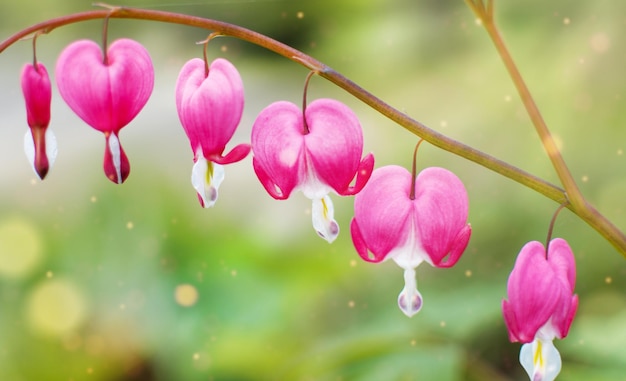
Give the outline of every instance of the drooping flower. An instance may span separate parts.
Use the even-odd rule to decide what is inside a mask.
[[[226,59],[217,59],[213,61],[206,72],[205,62],[201,59],[193,58],[184,65],[179,75],[176,85],[176,103],[180,121],[189,139],[194,155],[194,165],[192,171],[192,184],[197,192],[201,205],[208,208],[214,205],[218,196],[218,188],[224,178],[224,165],[239,161],[246,157],[250,151],[250,144],[239,144],[227,154],[223,155],[226,145],[233,136],[242,116],[244,104],[244,94],[243,83],[237,69]]]
[[[574,255],[566,241],[560,238],[551,240],[547,251],[540,242],[534,241],[527,243],[520,252],[508,280],[507,289],[508,300],[503,300],[502,305],[504,319],[508,329],[510,341],[523,343],[520,354],[520,362],[528,374],[531,381],[553,381],[561,370],[561,358],[553,343],[554,338],[562,339],[567,336],[578,306],[578,296],[573,294],[576,275]]]
[[[71,44],[63,50],[57,62],[56,79],[60,94],[68,105],[82,120],[95,129],[104,133],[106,140],[104,159],[104,172],[111,181],[120,184],[125,181],[130,171],[130,164],[119,140],[119,131],[134,119],[148,101],[154,87],[154,71],[151,59],[146,49],[138,42],[128,39],[120,39],[113,42],[104,55],[98,44],[89,40],[80,40]]]
[[[392,165],[376,169],[367,185],[355,198],[355,213],[351,223],[351,233],[354,245],[361,258],[369,262],[380,262],[391,257],[404,271],[405,285],[398,298],[398,306],[409,318],[420,311],[423,303],[422,297],[416,287],[415,268],[424,261],[436,267],[451,267],[459,260],[469,241],[471,234],[471,226],[467,223],[468,211],[468,199],[466,191],[460,179],[450,171],[437,167],[425,168],[413,181],[413,175],[403,167]]]
[[[51,90],[51,85],[47,69],[43,63],[36,62],[35,64],[25,64],[21,73],[21,86],[26,106],[27,116],[27,120],[29,127],[24,139],[24,148],[27,156],[36,174],[43,180],[54,162],[57,154],[57,148],[56,139],[52,131],[48,128],[50,120]]]
[[[371,152],[362,159],[363,139],[360,123],[350,108],[338,101],[330,99],[319,99],[310,103],[303,114],[299,107],[289,102],[283,101],[273,103],[262,111],[257,118],[252,129],[253,165],[256,175],[270,196],[280,200],[287,199],[294,190],[301,190],[306,197],[312,200],[312,219],[313,227],[321,237],[330,242],[336,238],[340,229],[334,218],[334,210],[332,202],[328,194],[333,191],[342,196],[357,194],[366,184],[373,170],[374,158]]]

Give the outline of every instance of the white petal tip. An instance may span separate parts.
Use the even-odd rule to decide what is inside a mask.
[[[338,224],[334,219],[334,210],[332,202],[327,195],[320,199],[314,199],[312,205],[312,224],[318,235],[329,243],[332,243],[338,236],[340,229]]]
[[[418,313],[421,309],[423,304],[423,300],[421,295],[417,289],[409,290],[405,289],[399,294],[398,301],[398,305],[400,309],[406,316],[411,317]]]
[[[318,230],[316,230],[318,235],[329,243],[331,243],[338,237],[339,231],[339,225],[333,220],[325,227],[324,231]]]
[[[204,193],[202,194],[198,193],[198,198],[202,207],[205,208],[209,208],[213,207],[216,203],[218,198],[218,191],[215,187],[204,188]]]
[[[519,359],[521,364],[526,371],[531,381],[554,381],[560,372],[562,363],[560,355],[558,351],[551,340],[543,340],[537,338],[531,343],[524,344],[521,349]]]
[[[192,174],[191,178],[192,184],[197,193],[201,205],[205,208],[210,208],[214,206],[218,198],[218,189],[224,178],[225,172],[223,166],[209,161],[201,157],[197,160],[192,169]]]

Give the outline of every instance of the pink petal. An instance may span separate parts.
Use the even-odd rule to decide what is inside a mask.
[[[331,99],[317,99],[309,104],[306,109],[306,116],[309,132],[305,137],[307,154],[311,161],[315,171],[320,180],[332,187],[339,194],[346,194],[351,183],[360,168],[363,145],[362,129],[357,117],[352,110],[341,102]],[[368,177],[373,167],[373,157],[365,162],[364,177]],[[360,181],[359,185],[368,181]]]
[[[125,39],[119,39],[110,45],[107,52],[108,64],[104,64],[101,48],[95,42],[87,40],[76,41],[63,50],[57,62],[56,73],[57,84],[62,97],[74,112],[88,124],[99,131],[116,133],[136,116],[146,103],[152,91],[154,83],[154,71],[150,57],[146,49],[136,41]]]
[[[220,156],[237,128],[242,116],[244,104],[244,90],[242,80],[236,68],[228,61],[224,59],[215,59],[210,66],[208,76],[205,75],[205,64],[202,59],[194,58],[187,62],[183,67],[179,75],[176,85],[176,103],[179,117],[194,151],[201,146],[206,158]],[[246,156],[237,154],[239,160]]]
[[[374,169],[374,156],[370,153],[363,158],[357,170],[355,184],[339,194],[345,196],[350,195],[354,195],[360,192],[369,180]]]
[[[455,264],[465,249],[472,231],[467,224],[468,210],[468,198],[464,185],[458,177],[444,168],[430,167],[419,173],[416,179],[415,200],[415,210],[420,239],[423,247],[431,259],[433,264],[438,267],[449,267]]]
[[[35,171],[42,181],[47,174],[54,158],[48,156],[48,148],[54,150],[50,154],[54,156],[56,153],[56,144],[50,141],[46,142],[46,136],[50,137],[53,134],[47,130],[50,120],[51,94],[51,85],[48,73],[46,67],[41,63],[37,63],[36,67],[32,64],[28,64],[24,65],[21,75],[21,85],[26,107],[27,115],[27,121],[30,128],[30,134],[32,138],[33,148],[33,153],[32,164]]]
[[[354,218],[351,225],[351,231],[354,245],[358,253],[364,260],[374,262],[382,261],[391,250],[401,245],[406,241],[411,225],[408,220],[413,209],[409,196],[410,190],[411,174],[404,168],[397,166],[386,166],[375,170],[370,179],[361,192],[355,196],[354,213]],[[373,256],[368,255],[367,249],[371,252]]]
[[[549,243],[548,259],[548,263],[560,280],[565,288],[571,293],[575,287],[576,273],[575,259],[574,258],[573,251],[565,240],[561,238],[555,238]]]
[[[509,301],[503,299],[502,304],[503,317],[508,330],[509,336],[509,340],[512,342],[529,342],[517,336],[521,330],[518,320],[512,305]],[[534,340],[534,334],[533,337]]]
[[[222,156],[222,153],[218,154],[208,155],[207,159],[216,163],[224,165],[237,162],[242,160],[250,153],[251,149],[251,144],[239,144],[232,149],[228,154]]]
[[[51,91],[51,85],[47,69],[43,63],[37,63],[37,68],[31,64],[24,65],[21,75],[21,85],[26,107],[28,125],[32,128],[45,128],[49,125],[50,119]]]
[[[564,239],[556,238],[550,242],[548,257],[548,263],[554,272],[554,276],[558,279],[563,290],[562,297],[555,310],[553,316],[552,323],[558,332],[559,339],[566,337],[576,312],[578,304],[578,297],[575,295],[572,296],[575,284],[576,272],[575,261],[573,252],[568,244]]]
[[[369,262],[380,262],[385,259],[387,253],[382,253],[370,255],[369,250],[357,221],[356,218],[352,218],[350,226],[350,230],[353,243],[357,252],[362,259]]]
[[[286,199],[297,185],[305,178],[306,174],[304,155],[304,142],[302,114],[297,106],[289,102],[282,101],[273,103],[263,110],[256,119],[252,129],[251,142],[254,155],[253,162],[255,173],[269,194],[276,199]]]
[[[444,268],[448,268],[454,266],[460,258],[464,252],[469,242],[471,235],[472,230],[470,225],[466,224],[452,241],[452,244],[448,256],[444,256],[442,261],[438,262],[439,263],[434,262],[436,267]]]

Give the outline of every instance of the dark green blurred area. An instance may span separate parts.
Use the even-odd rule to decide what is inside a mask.
[[[349,230],[353,199],[332,196],[342,233],[332,246],[318,238],[311,227],[308,202],[299,192],[284,202],[271,199],[256,180],[250,158],[228,167],[216,208],[201,210],[189,180],[193,157],[175,111],[173,89],[178,71],[187,59],[202,55],[198,42],[209,32],[193,28],[140,21],[111,20],[111,38],[126,36],[144,43],[154,58],[157,80],[151,102],[119,136],[133,166],[130,178],[122,187],[111,184],[102,173],[103,138],[72,114],[55,93],[52,127],[59,140],[59,156],[46,181],[37,181],[21,149],[26,123],[19,87],[19,69],[32,58],[30,41],[20,42],[2,53],[0,77],[0,239],[0,380],[95,380],[102,381],[160,380],[361,380],[527,380],[517,360],[520,344],[510,344],[499,308],[518,249],[529,240],[545,241],[548,223],[557,205],[520,185],[436,148],[422,144],[417,165],[448,167],[464,181],[469,192],[473,235],[467,250],[455,268],[443,270],[423,265],[416,272],[425,307],[410,320],[397,309],[396,298],[402,287],[402,271],[392,261],[376,265],[362,262],[351,245]],[[383,99],[431,127],[555,183],[556,178],[496,52],[463,1],[245,1],[190,2],[129,1],[126,5],[193,14],[240,24],[290,44],[318,58]],[[626,119],[624,62],[626,55],[625,24],[626,4],[607,0],[584,2],[532,0],[518,3],[495,1],[499,27],[586,197],[621,228],[626,228]],[[567,339],[555,342],[564,360],[560,380],[621,380],[626,376],[625,260],[594,231],[565,210],[556,223],[555,234],[568,240],[577,257],[580,309]],[[283,98],[299,104],[306,71],[294,63],[243,42],[221,37],[210,44],[209,55],[227,57],[238,67],[246,85],[246,110],[240,129],[229,147],[248,140],[255,116],[269,103]],[[335,97],[351,106],[361,118],[368,151],[374,151],[378,166],[394,163],[409,168],[416,138],[320,78],[312,79],[309,98]],[[0,38],[48,18],[91,9],[91,1],[25,1],[0,3]],[[100,39],[101,21],[66,26],[38,39],[38,57],[53,72],[54,61],[65,44],[79,38]]]

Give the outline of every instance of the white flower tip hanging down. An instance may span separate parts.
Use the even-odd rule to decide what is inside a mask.
[[[420,292],[417,290],[416,283],[416,274],[414,268],[405,268],[404,275],[405,285],[398,297],[398,305],[401,310],[406,316],[411,317],[418,313],[421,309],[423,304],[423,299]]]
[[[331,243],[336,239],[339,233],[339,225],[334,219],[334,209],[330,196],[326,195],[319,199],[313,199],[312,204],[312,223],[314,228],[320,237]]]
[[[218,197],[218,189],[225,177],[225,171],[223,166],[207,160],[200,155],[192,169],[191,182],[198,195],[199,201],[204,208],[209,208],[214,206]]]
[[[540,338],[535,338],[533,342],[522,345],[519,359],[521,364],[529,376],[531,381],[551,381],[555,380],[561,369],[562,364],[560,354],[554,345],[552,340],[543,340]]]
[[[107,137],[108,148],[112,158],[112,163],[115,173],[113,181],[119,184],[123,183],[122,168],[122,161],[121,146],[119,140],[115,134],[112,134]]]

